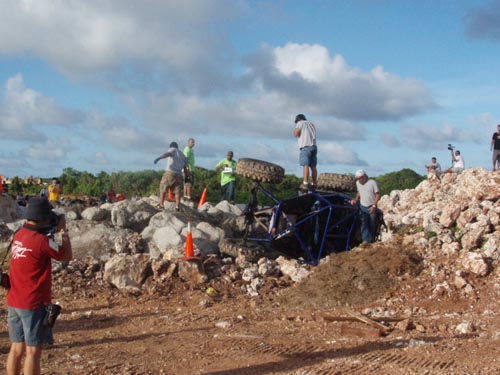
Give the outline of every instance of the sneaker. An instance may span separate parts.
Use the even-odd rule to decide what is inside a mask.
[[[310,183],[308,185],[310,190],[315,190],[316,188],[316,184]]]
[[[177,212],[180,212],[180,207],[177,206],[175,209]]]
[[[303,183],[299,186],[299,190],[306,191],[310,190],[309,189],[308,184],[304,183]]]

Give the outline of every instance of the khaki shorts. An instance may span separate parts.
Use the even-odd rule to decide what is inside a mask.
[[[492,159],[494,163],[499,159],[500,155],[500,150],[495,149],[493,150]]]
[[[180,194],[181,192],[183,176],[170,171],[165,171],[162,177],[160,184],[160,191],[162,192],[166,192],[170,188],[173,194]]]

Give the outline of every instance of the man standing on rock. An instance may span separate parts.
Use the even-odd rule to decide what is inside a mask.
[[[187,159],[189,170],[189,175],[185,176],[184,183],[184,198],[188,200],[192,200],[191,199],[192,188],[194,184],[194,175],[195,161],[195,157],[193,149],[195,142],[194,138],[189,138],[188,143],[183,152]]]
[[[72,257],[72,247],[66,228],[66,221],[64,215],[59,215],[55,229],[60,240],[56,241],[53,235],[48,235],[51,231],[54,222],[52,208],[47,198],[30,198],[26,211],[26,221],[21,229],[16,233],[12,242],[12,251],[9,272],[11,286],[7,295],[9,336],[12,343],[7,359],[6,369],[8,375],[17,375],[21,373],[22,356],[26,354],[24,365],[24,375],[38,375],[41,371],[41,359],[42,345],[46,340],[50,327],[43,324],[47,305],[51,303],[51,288],[52,280],[51,259],[62,261],[69,261]]]
[[[350,203],[354,205],[360,202],[360,209],[361,229],[362,239],[363,243],[371,243],[375,241],[376,226],[377,218],[377,205],[380,198],[380,193],[378,185],[375,180],[368,178],[366,171],[361,169],[355,172],[357,195]]]
[[[164,208],[165,194],[169,188],[172,190],[175,195],[176,210],[180,212],[180,201],[182,190],[181,192],[183,181],[183,170],[185,176],[189,176],[189,170],[187,164],[187,158],[178,148],[178,144],[175,142],[171,142],[169,150],[154,160],[154,165],[161,159],[167,158],[166,168],[160,183],[160,207]]]
[[[294,136],[298,138],[298,144],[300,153],[299,158],[299,162],[303,169],[303,182],[300,186],[299,189],[307,191],[308,189],[316,187],[317,179],[317,154],[316,131],[315,125],[306,119],[305,115],[301,114],[298,114],[295,119],[295,127],[293,133]],[[309,171],[311,171],[311,183],[309,183]]]
[[[492,138],[490,148],[491,152],[492,150],[493,171],[496,171],[500,165],[500,123],[497,127],[497,132],[494,132]]]

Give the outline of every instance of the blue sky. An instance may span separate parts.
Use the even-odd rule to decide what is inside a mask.
[[[451,143],[461,150],[467,166],[491,168],[490,139],[500,120],[500,1],[362,0],[343,1],[145,0],[0,0],[0,175],[56,177],[67,167],[94,173],[162,168],[152,163],[175,139],[183,149],[189,137],[195,137],[196,165],[211,169],[232,149],[236,158],[248,157],[278,163],[289,173],[299,175],[297,142],[292,136],[295,114],[304,113],[318,128],[319,172],[352,173],[361,167],[374,176],[408,167],[424,175],[424,165],[435,155],[445,168],[451,164],[446,144]]]

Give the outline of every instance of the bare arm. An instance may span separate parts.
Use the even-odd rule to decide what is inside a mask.
[[[59,221],[58,225],[56,229],[57,231],[61,232],[61,236],[62,240],[61,246],[64,253],[63,257],[58,260],[63,261],[69,261],[73,258],[71,241],[70,240],[66,225],[66,219],[65,215],[60,215],[59,217]]]
[[[300,137],[301,132],[300,129],[296,128],[295,128],[293,132],[293,135],[296,137]]]
[[[167,157],[171,157],[172,155],[171,153],[167,151],[168,152],[166,152],[154,160],[154,164],[157,164],[158,161]]]

